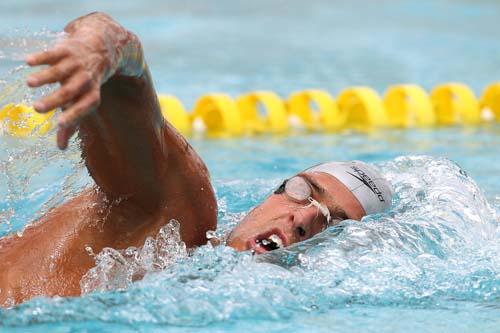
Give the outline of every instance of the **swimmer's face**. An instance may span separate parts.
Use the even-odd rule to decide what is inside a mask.
[[[261,204],[251,211],[231,233],[226,244],[240,251],[250,250],[260,254],[305,240],[324,230],[327,226],[326,218],[316,206],[302,202],[298,202],[289,197],[282,188],[269,197]],[[328,208],[332,219],[330,225],[338,223],[342,220],[349,219],[360,220],[365,214],[364,209],[350,191],[339,181],[334,177],[328,174],[320,172],[309,172],[296,175],[304,178],[312,190],[311,197]]]

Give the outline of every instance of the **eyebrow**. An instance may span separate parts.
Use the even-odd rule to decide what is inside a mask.
[[[350,219],[346,212],[338,205],[332,195],[321,185],[312,177],[308,174],[304,173],[301,173],[296,176],[300,176],[306,179],[317,192],[321,194],[325,194],[331,199],[328,201],[333,201],[333,204],[327,204],[327,207],[332,215],[333,218],[337,217],[338,218],[346,219]]]
[[[324,187],[319,184],[315,179],[308,174],[304,173],[301,173],[296,176],[299,176],[305,178],[312,186],[316,191],[322,194],[326,193],[327,192]]]

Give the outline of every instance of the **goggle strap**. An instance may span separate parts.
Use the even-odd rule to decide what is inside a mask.
[[[329,224],[331,220],[331,216],[328,208],[323,205],[311,197],[309,197],[308,200],[310,203],[309,207],[312,206],[314,206],[319,209],[322,215],[326,217],[327,221],[328,225]]]

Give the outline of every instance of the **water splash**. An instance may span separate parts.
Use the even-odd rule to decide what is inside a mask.
[[[73,196],[90,183],[90,178],[87,174],[81,159],[78,147],[73,141],[66,152],[59,151],[55,144],[55,125],[45,136],[33,136],[25,138],[12,137],[5,134],[1,136],[0,145],[0,203],[0,236],[15,231],[22,234],[22,228],[31,221],[35,220],[56,205]],[[0,74],[0,104],[0,108],[9,103],[31,105],[33,101],[52,92],[58,85],[52,85],[36,89],[29,88],[25,83],[28,75],[41,68],[31,68],[22,63],[28,54],[48,49],[64,37],[64,34],[46,31],[34,32],[19,31],[5,36],[0,36]]]
[[[30,31],[26,29],[13,29],[10,31],[3,31],[0,37],[0,60],[24,61],[25,57],[29,54],[36,52],[48,50],[47,49],[66,35],[64,32],[56,32],[43,29],[39,31]]]
[[[61,151],[56,148],[53,132],[46,137],[18,138],[3,136],[0,142],[0,197],[0,236],[13,231],[19,231],[25,224],[35,220],[52,208],[78,193],[91,182],[80,156],[78,145],[73,142],[67,151]]]
[[[35,299],[6,312],[0,312],[0,320],[7,325],[12,322],[18,325],[66,321],[93,321],[190,326],[202,326],[243,319],[281,321],[306,313],[325,313],[334,309],[343,309],[358,305],[371,306],[423,307],[427,309],[445,309],[457,302],[478,302],[498,307],[498,291],[500,287],[500,233],[496,214],[474,181],[463,172],[459,166],[449,160],[422,156],[407,156],[377,165],[393,183],[397,194],[393,209],[387,213],[366,217],[362,222],[346,221],[305,242],[260,256],[237,252],[225,246],[202,246],[187,256],[174,226],[170,225],[161,243],[170,245],[158,246],[158,240],[149,239],[143,248],[126,251],[104,250],[99,258],[97,267],[88,273],[82,285],[84,291],[103,291],[117,288],[122,291],[92,292],[80,298]],[[233,223],[233,211],[221,216],[220,224]],[[242,200],[248,201],[255,193],[249,190]],[[135,278],[144,274],[144,280],[133,282]],[[239,184],[232,191],[240,196]]]
[[[24,64],[24,59],[30,54],[46,50],[53,46],[62,39],[66,35],[63,33],[57,33],[44,30],[35,32],[22,31],[20,36],[18,33],[0,36],[0,106],[10,103],[20,103],[32,105],[33,101],[52,92],[57,86],[55,84],[36,89],[30,89],[25,84],[27,76],[41,68],[32,68]]]
[[[141,248],[131,247],[124,250],[117,250],[110,248],[104,248],[95,258],[96,266],[88,271],[83,277],[80,283],[83,294],[95,291],[104,291],[117,289],[122,290],[129,286],[132,282],[143,278],[146,274],[160,271],[173,264],[178,260],[187,256],[187,251],[185,243],[181,240],[179,228],[180,226],[179,222],[172,219],[169,223],[160,229],[156,237],[148,237]],[[89,247],[86,249],[89,255],[93,255],[93,250]]]

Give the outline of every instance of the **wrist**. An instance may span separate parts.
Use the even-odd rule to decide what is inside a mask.
[[[137,36],[129,31],[125,31],[124,39],[121,44],[118,48],[118,53],[119,55],[118,60],[114,74],[122,75],[127,76],[139,77],[143,75],[145,67],[145,64],[142,46]]]
[[[100,73],[100,80],[102,84],[115,75],[119,75],[141,77],[145,69],[143,53],[141,44],[137,36],[127,30],[115,21],[109,15],[102,13],[91,13],[91,14],[78,18],[66,26],[65,31],[71,36],[87,41],[87,45],[94,46],[93,51],[100,56],[96,59],[100,59],[95,63],[94,69]]]

